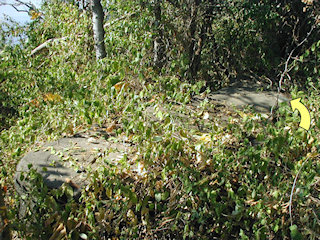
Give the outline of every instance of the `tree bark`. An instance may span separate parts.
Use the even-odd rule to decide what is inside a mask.
[[[164,44],[162,27],[161,18],[161,0],[155,0],[154,7],[155,23],[156,31],[156,35],[157,35],[154,40],[154,58],[153,60],[155,68],[160,71],[162,68],[164,64],[165,59],[164,48]]]
[[[92,17],[93,29],[95,45],[96,54],[96,58],[99,59],[106,57],[106,54],[104,42],[104,36],[105,32],[103,27],[104,15],[103,9],[100,0],[92,0]]]
[[[196,77],[198,71],[198,67],[200,63],[198,58],[196,56],[198,52],[197,48],[197,44],[202,43],[197,39],[198,21],[197,22],[198,9],[200,4],[200,0],[196,0],[192,2],[192,3],[190,11],[190,17],[191,19],[189,27],[189,34],[190,42],[188,51],[189,57],[189,70],[191,79],[194,80]]]

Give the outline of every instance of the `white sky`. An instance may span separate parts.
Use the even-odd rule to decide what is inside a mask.
[[[24,23],[30,21],[30,16],[25,12],[17,12],[13,7],[9,6],[0,6],[0,25],[5,18],[4,19],[4,14],[8,15],[9,16],[14,20],[20,23]],[[36,7],[40,7],[41,1],[42,0],[25,0],[27,1],[21,0],[28,3],[32,2],[30,3],[34,4]],[[15,1],[13,0],[0,0],[0,3],[10,3],[8,4],[15,3]],[[26,8],[22,6],[16,8],[21,9],[22,9],[26,10],[27,8]]]

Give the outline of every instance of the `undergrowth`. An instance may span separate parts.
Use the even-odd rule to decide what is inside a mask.
[[[201,124],[207,107],[197,108],[186,124],[176,125],[176,115],[161,110],[160,106],[177,111],[185,112],[190,103],[192,96],[200,94],[205,84],[202,80],[194,84],[183,81],[173,73],[161,75],[150,66],[152,37],[149,22],[153,18],[148,11],[129,1],[125,6],[115,2],[109,13],[115,18],[129,12],[139,12],[109,26],[106,37],[107,58],[98,61],[94,59],[90,18],[86,12],[65,3],[55,3],[44,5],[44,19],[36,19],[25,30],[29,41],[20,45],[8,45],[0,52],[1,62],[0,109],[5,108],[9,113],[6,117],[0,136],[1,185],[9,188],[7,199],[10,225],[19,237],[27,239],[48,239],[53,236],[68,239],[305,239],[318,239],[320,235],[320,194],[319,127],[319,102],[317,93],[308,95],[303,92],[292,91],[292,98],[302,97],[304,105],[311,111],[312,127],[308,132],[298,128],[300,114],[293,112],[287,103],[280,106],[273,121],[250,111],[234,111],[236,117],[230,117],[226,124],[216,125],[217,119],[208,119],[209,127],[204,130],[200,128],[190,129],[190,125]],[[114,131],[117,136],[126,136],[136,148],[135,162],[141,165],[144,173],[139,175],[129,170],[124,157],[122,167],[110,164],[101,167],[89,176],[90,183],[83,191],[79,203],[72,198],[72,190],[67,184],[58,190],[51,190],[44,187],[41,177],[33,170],[26,176],[35,187],[30,194],[35,199],[33,209],[22,218],[19,214],[20,199],[16,196],[13,184],[16,165],[24,154],[45,142],[65,136],[70,136],[95,124],[109,126],[113,121],[121,126]],[[30,57],[30,51],[50,38],[63,38],[57,43],[52,43],[46,52]],[[144,111],[149,106],[158,106],[155,120],[150,120]],[[311,53],[316,54],[320,47],[316,44],[311,46]],[[62,196],[67,196],[63,204],[56,200]]]

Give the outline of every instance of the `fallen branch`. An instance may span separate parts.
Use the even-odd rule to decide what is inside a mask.
[[[289,211],[291,226],[293,225],[292,214],[292,202],[294,191],[298,177],[303,167],[309,158],[307,157],[301,166],[296,176],[295,177],[291,191],[289,203]]]
[[[123,16],[112,21],[108,22],[105,24],[104,23],[104,28],[108,27],[115,23],[116,22],[117,22],[124,19],[128,17],[134,16],[136,13],[137,12],[132,12],[134,13],[130,13]]]
[[[30,56],[31,57],[36,55],[48,49],[48,48],[51,43],[55,43],[60,41],[63,40],[64,40],[68,37],[64,37],[60,38],[56,38],[50,39],[40,45],[31,51]],[[136,12],[134,12],[125,15],[110,22],[108,22],[105,24],[104,25],[105,28],[108,27],[116,22],[124,19],[128,17],[130,17],[136,14]]]
[[[50,39],[40,45],[31,51],[30,56],[31,57],[37,55],[42,52],[46,50],[48,50],[48,48],[51,43],[55,43],[66,39],[68,37],[64,37],[60,38],[56,38]]]

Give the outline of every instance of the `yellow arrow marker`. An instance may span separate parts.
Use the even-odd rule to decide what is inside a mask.
[[[310,113],[309,112],[307,108],[300,102],[301,98],[298,98],[290,101],[293,112],[294,111],[297,109],[299,112],[301,117],[301,121],[299,126],[302,128],[303,128],[308,131],[310,127],[311,121]]]

